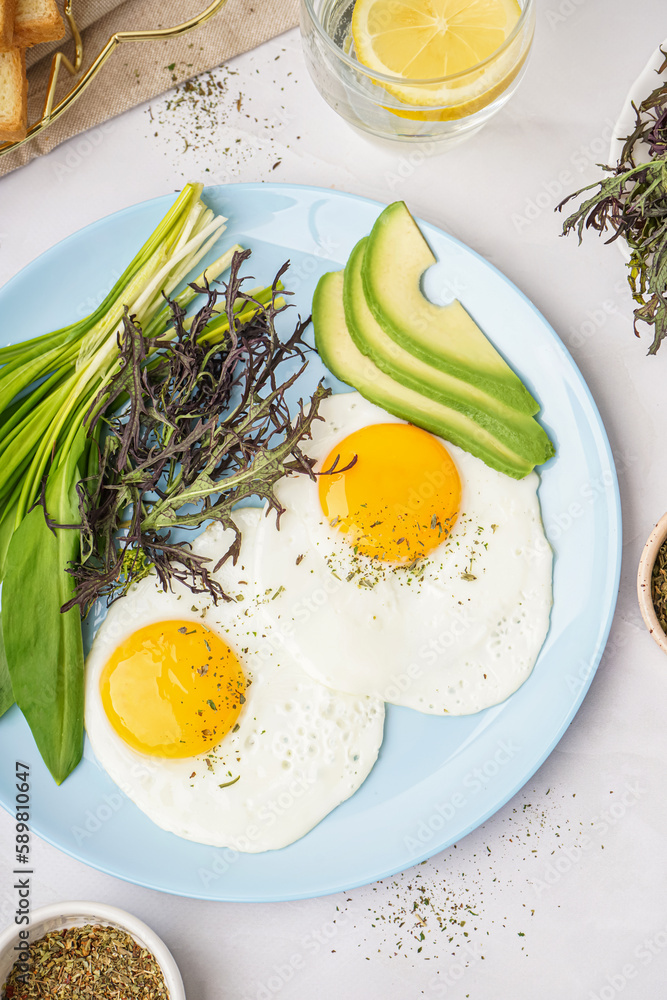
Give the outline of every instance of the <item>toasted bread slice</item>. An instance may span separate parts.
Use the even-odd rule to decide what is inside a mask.
[[[7,51],[12,48],[14,28],[17,0],[0,0],[0,52]]]
[[[24,139],[27,131],[27,82],[24,50],[15,48],[7,52],[0,53],[0,141]]]
[[[65,34],[65,26],[55,0],[17,0],[16,13],[14,25],[13,45],[23,48],[44,42],[61,39]]]

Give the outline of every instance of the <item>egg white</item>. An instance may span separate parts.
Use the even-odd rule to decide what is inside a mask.
[[[354,553],[341,532],[329,524],[319,503],[317,482],[299,474],[280,481],[276,494],[285,509],[278,531],[273,516],[265,518],[255,548],[255,571],[261,586],[276,596],[266,606],[272,622],[264,648],[288,651],[309,675],[332,688],[366,695],[433,714],[470,714],[507,699],[530,675],[548,630],[552,595],[552,553],[544,534],[537,495],[538,477],[534,472],[519,482],[490,468],[464,450],[443,441],[458,468],[462,485],[461,513],[450,535],[417,569],[395,568]],[[321,463],[346,436],[367,425],[400,421],[352,391],[325,399],[305,452]],[[414,489],[431,489],[428,477]]]
[[[361,785],[376,760],[383,736],[384,705],[377,699],[337,692],[306,675],[283,650],[276,652],[266,646],[263,610],[266,599],[258,594],[251,575],[255,539],[262,515],[259,510],[245,509],[234,515],[244,538],[236,567],[229,559],[215,576],[235,600],[214,605],[211,599],[175,585],[175,593],[162,592],[155,577],[145,578],[111,608],[96,636],[86,666],[85,726],[96,760],[137,806],[162,828],[189,840],[253,853],[283,847],[302,837]],[[185,759],[168,759],[144,755],[127,745],[111,726],[102,704],[99,687],[100,673],[114,650],[132,632],[151,623],[177,618],[199,621],[218,633],[238,656],[249,684],[236,732],[230,732],[213,751]],[[233,534],[214,524],[197,539],[193,547],[216,563],[232,541]]]

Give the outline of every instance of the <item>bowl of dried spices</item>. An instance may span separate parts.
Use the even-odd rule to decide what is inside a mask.
[[[663,651],[667,653],[667,513],[658,522],[647,541],[639,564],[638,577],[638,596],[641,613],[650,634]]]
[[[2,1000],[35,1000],[57,996],[59,1000],[109,1000],[120,997],[130,1000],[185,1000],[185,992],[179,970],[168,948],[148,926],[126,911],[100,903],[77,901],[43,907],[32,912],[29,924],[13,924],[0,935],[0,977]]]

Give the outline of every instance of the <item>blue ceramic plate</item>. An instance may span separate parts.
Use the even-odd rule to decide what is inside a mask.
[[[522,787],[555,746],[580,705],[601,657],[615,607],[621,558],[621,517],[615,469],[605,430],[586,384],[559,338],[523,294],[481,257],[432,225],[421,224],[439,262],[426,274],[425,290],[436,302],[458,297],[542,403],[542,420],[557,447],[557,456],[541,469],[540,497],[546,531],[555,552],[554,603],[549,635],[530,679],[503,704],[469,717],[437,718],[390,706],[380,758],[364,785],[304,838],[283,850],[251,856],[194,844],[159,829],[124,796],[88,754],[62,787],[56,787],[40,761],[28,729],[15,707],[0,722],[0,744],[4,761],[19,759],[32,768],[33,831],[69,854],[101,870],[142,885],[192,897],[231,901],[272,901],[314,896],[354,887],[403,870],[447,847],[481,824]],[[324,271],[341,268],[357,240],[369,231],[382,205],[335,191],[287,185],[249,184],[214,187],[204,194],[211,207],[230,218],[224,239],[253,249],[250,271],[260,283],[268,283],[286,258],[293,263],[287,283],[302,314],[308,315],[315,283]],[[25,337],[55,329],[91,311],[174,201],[170,195],[129,208],[80,231],[45,253],[0,290],[3,338],[18,328]],[[8,809],[14,802],[13,767],[0,770],[0,799]],[[325,372],[315,357],[308,375],[312,386]]]

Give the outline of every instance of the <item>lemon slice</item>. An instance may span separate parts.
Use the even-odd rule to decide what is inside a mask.
[[[493,54],[503,43],[518,21],[521,11],[517,0],[356,0],[352,18],[352,36],[358,60],[367,68],[406,80],[437,80],[457,74],[464,74]],[[385,89],[407,104],[425,106],[470,100],[472,84],[478,97],[480,90],[479,78],[486,73],[483,68],[464,80],[406,86],[385,84]],[[496,87],[499,81],[489,79],[489,87]]]

